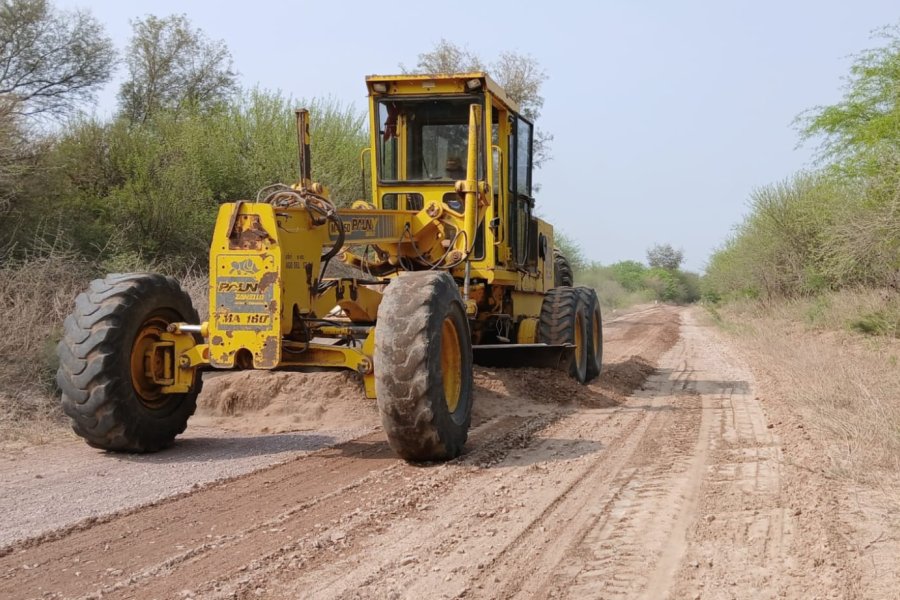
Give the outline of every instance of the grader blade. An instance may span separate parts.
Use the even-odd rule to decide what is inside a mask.
[[[473,357],[476,364],[483,366],[508,368],[523,367],[560,368],[568,364],[576,349],[575,345],[569,344],[550,345],[539,343],[532,344],[499,344],[477,345],[473,346]]]

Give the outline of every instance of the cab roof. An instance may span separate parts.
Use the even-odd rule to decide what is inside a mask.
[[[370,97],[392,92],[398,92],[402,88],[408,89],[420,86],[426,89],[456,87],[460,91],[472,91],[480,88],[485,89],[500,100],[506,107],[516,113],[520,113],[520,109],[517,103],[510,98],[504,89],[485,72],[480,71],[453,73],[413,74],[383,75],[370,75],[365,78]],[[374,83],[382,83],[387,84],[389,92],[377,92],[372,87]],[[470,83],[476,79],[480,84],[473,87]],[[434,85],[427,86],[427,82]]]

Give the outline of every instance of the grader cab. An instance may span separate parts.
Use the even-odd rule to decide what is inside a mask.
[[[185,429],[202,385],[201,372],[211,369],[297,369],[329,367],[351,369],[361,374],[367,396],[376,399],[390,446],[403,458],[414,461],[451,459],[462,453],[472,416],[473,362],[507,366],[556,366],[583,383],[599,375],[602,351],[601,314],[595,292],[573,284],[570,267],[554,247],[552,226],[533,216],[533,127],[503,90],[484,73],[368,77],[370,146],[363,151],[366,198],[339,210],[310,172],[309,121],[306,111],[297,111],[300,180],[292,186],[277,184],[261,190],[257,197],[220,206],[210,249],[209,319],[201,323],[189,297],[172,277],[145,273],[109,275],[79,295],[58,348],[63,406],[76,432],[92,446],[115,451],[147,452],[163,448]]]

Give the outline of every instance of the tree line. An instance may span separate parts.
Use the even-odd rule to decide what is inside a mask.
[[[626,260],[606,265],[586,258],[579,244],[564,234],[557,232],[555,242],[572,266],[577,284],[593,287],[597,291],[601,304],[608,309],[622,308],[642,303],[659,302],[686,304],[695,302],[701,298],[701,278],[699,274],[683,269],[684,252],[668,243],[657,243],[646,250],[646,264],[636,260]]]
[[[347,205],[365,194],[359,154],[368,143],[365,112],[330,97],[298,100],[277,92],[239,87],[233,57],[224,41],[211,38],[182,15],[146,16],[132,21],[132,37],[120,56],[100,23],[86,10],[61,11],[46,0],[1,0],[0,9],[0,117],[0,215],[9,226],[0,229],[0,258],[6,261],[24,260],[49,248],[69,250],[97,265],[97,271],[149,268],[176,273],[192,266],[204,269],[217,206],[222,202],[254,198],[259,189],[271,183],[296,181],[298,167],[293,109],[301,105],[311,108],[313,171],[339,205]],[[420,55],[412,72],[454,71],[489,68],[531,119],[538,118],[543,101],[539,88],[547,77],[533,57],[507,51],[491,64],[445,39]],[[127,73],[118,91],[116,112],[108,119],[84,113],[119,64]],[[540,135],[539,160],[548,160],[551,135]]]
[[[117,111],[111,118],[99,118],[82,112],[110,78],[119,56],[101,24],[86,11],[59,11],[46,0],[4,0],[0,5],[0,159],[0,214],[8,226],[0,230],[0,257],[7,261],[24,260],[49,249],[70,251],[95,263],[99,271],[155,267],[171,273],[193,265],[203,268],[218,203],[255,197],[257,189],[275,182],[296,180],[296,136],[291,115],[298,102],[277,92],[240,88],[230,52],[223,41],[211,39],[182,15],[143,17],[132,21],[132,37],[120,61],[128,73],[119,90]],[[353,200],[362,194],[358,154],[366,142],[364,114],[334,99],[304,100],[313,113],[314,168],[338,198]]]
[[[727,242],[711,257],[705,279],[705,294],[711,299],[746,297],[769,301],[815,295],[832,290],[861,287],[900,291],[900,92],[900,24],[879,30],[874,37],[880,46],[855,55],[842,99],[834,105],[816,107],[800,115],[796,122],[802,142],[818,141],[817,167],[755,190],[750,198],[748,215]]]

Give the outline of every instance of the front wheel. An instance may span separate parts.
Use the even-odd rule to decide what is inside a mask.
[[[94,447],[113,451],[152,452],[169,445],[176,436],[184,431],[189,417],[194,413],[202,382],[197,375],[190,393],[164,394],[148,372],[163,369],[163,365],[150,363],[148,351],[170,324],[176,322],[196,323],[200,320],[188,296],[174,278],[148,273],[110,275],[91,282],[89,290],[76,297],[75,310],[64,321],[64,335],[57,348],[60,365],[57,375],[57,382],[62,391],[62,407],[71,420],[74,431]]]
[[[432,461],[452,459],[462,453],[471,420],[473,387],[473,365],[471,339],[465,309],[456,283],[446,272],[426,271],[402,274],[389,284],[378,309],[374,359],[376,396],[383,424],[390,446],[403,458],[410,461]]]

